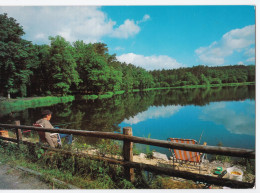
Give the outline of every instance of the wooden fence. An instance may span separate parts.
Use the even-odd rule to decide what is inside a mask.
[[[119,140],[123,141],[123,160],[119,160],[115,159],[96,156],[91,155],[87,155],[82,153],[71,152],[60,149],[42,147],[46,149],[50,149],[54,151],[61,152],[68,154],[82,156],[86,156],[91,159],[105,161],[112,164],[119,164],[124,166],[126,175],[129,181],[134,181],[134,168],[144,170],[158,174],[162,174],[185,179],[190,180],[203,182],[205,183],[234,188],[253,188],[255,183],[251,183],[210,176],[184,171],[180,171],[173,168],[167,168],[145,164],[141,163],[133,162],[133,143],[137,143],[167,148],[185,150],[204,153],[221,155],[237,157],[241,157],[251,159],[255,159],[255,150],[236,148],[213,146],[195,145],[176,143],[164,140],[150,139],[145,138],[141,137],[137,137],[132,135],[132,127],[127,127],[123,128],[123,134],[117,133],[108,132],[90,131],[74,130],[70,129],[62,129],[44,128],[29,126],[19,126],[20,122],[16,121],[14,125],[6,124],[0,124],[0,129],[16,129],[16,139],[3,137],[0,136],[0,139],[17,143],[19,145],[21,143],[29,145],[36,145],[36,144],[28,142],[22,140],[22,134],[21,130],[26,130],[41,131],[55,133],[71,134],[80,136],[84,136],[101,138]]]

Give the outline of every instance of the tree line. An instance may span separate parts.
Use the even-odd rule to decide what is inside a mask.
[[[38,96],[45,95],[65,95],[74,93],[91,94],[97,94],[122,90],[126,91],[130,91],[134,89],[140,89],[175,86],[192,85],[203,85],[240,82],[251,82],[255,81],[255,65],[245,66],[240,65],[221,67],[196,66],[191,68],[184,68],[168,70],[163,70],[147,71],[141,67],[137,67],[132,64],[128,64],[117,61],[115,54],[111,55],[106,44],[102,43],[85,43],[82,41],[68,42],[62,36],[49,37],[50,44],[37,45],[22,38],[25,33],[20,25],[14,18],[10,17],[6,14],[0,14],[0,96],[5,96],[9,93],[16,97]]]
[[[155,70],[150,73],[153,75],[154,81],[158,84],[155,86],[160,87],[179,86],[194,85],[208,85],[213,84],[234,83],[251,82],[255,82],[255,65],[243,66],[245,65],[233,65],[227,66],[211,67],[200,65],[188,68],[183,68],[168,70]]]

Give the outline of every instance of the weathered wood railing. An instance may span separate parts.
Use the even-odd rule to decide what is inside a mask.
[[[134,180],[134,168],[137,168],[152,172],[159,174],[163,174],[195,181],[200,181],[212,184],[234,188],[252,188],[254,185],[254,183],[250,183],[232,180],[224,178],[221,179],[216,177],[208,176],[200,174],[196,174],[189,172],[183,171],[179,171],[174,169],[155,166],[139,163],[133,162],[133,142],[161,147],[174,149],[178,149],[198,152],[221,155],[237,157],[242,157],[250,159],[255,159],[255,150],[236,148],[224,147],[212,146],[196,145],[184,144],[176,143],[164,140],[150,139],[145,138],[141,137],[132,136],[132,127],[125,127],[123,130],[123,134],[107,132],[91,131],[87,131],[67,129],[62,129],[44,128],[29,126],[20,126],[18,121],[16,125],[0,124],[0,128],[11,129],[15,129],[16,133],[17,139],[7,138],[0,136],[0,139],[15,142],[19,145],[21,143],[32,145],[35,144],[28,142],[22,140],[21,130],[26,130],[41,131],[55,133],[71,134],[75,135],[93,137],[120,140],[124,141],[123,148],[123,156],[124,160],[116,160],[114,159],[88,155],[88,157],[93,159],[106,161],[113,164],[122,164],[125,168],[125,172],[129,180],[132,181]],[[78,153],[65,151],[63,150],[51,148],[54,151],[61,151],[67,154],[80,154]],[[86,156],[85,154],[81,154],[81,156]]]

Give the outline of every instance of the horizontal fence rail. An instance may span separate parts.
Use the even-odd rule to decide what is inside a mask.
[[[196,152],[200,152],[204,153],[221,155],[238,157],[242,157],[246,158],[255,159],[255,151],[251,149],[234,148],[228,147],[208,146],[193,144],[186,144],[176,143],[164,140],[150,139],[140,137],[125,135],[117,133],[106,132],[92,131],[87,131],[68,129],[62,129],[44,128],[29,126],[21,126],[4,124],[0,124],[0,127],[9,128],[9,129],[13,128],[20,129],[40,131],[55,133],[71,134],[75,135],[104,138],[118,140],[126,140],[131,142],[144,144],[167,148],[176,149],[186,150]]]

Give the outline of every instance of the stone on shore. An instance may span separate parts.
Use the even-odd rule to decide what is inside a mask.
[[[140,153],[139,157],[142,158],[146,158],[146,154],[142,153]]]
[[[168,155],[157,152],[153,152],[153,158],[160,159],[167,161],[169,161],[167,156]]]

